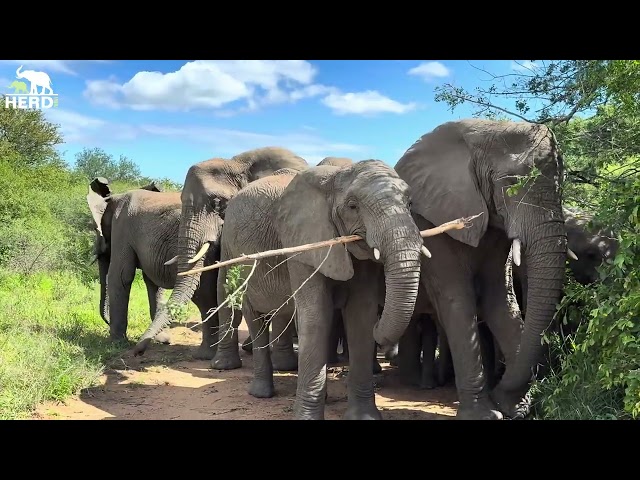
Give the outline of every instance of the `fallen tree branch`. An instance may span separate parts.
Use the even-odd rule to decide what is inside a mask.
[[[177,275],[182,276],[190,275],[248,261],[253,261],[265,258],[296,253],[327,247],[338,244],[344,244],[362,240],[364,239],[358,235],[349,235],[304,245],[260,252],[252,254],[246,254],[236,258],[227,260],[222,262],[218,262],[208,266],[183,272],[179,272]],[[481,213],[473,216],[460,218],[420,232],[421,237],[425,238],[441,234],[447,231],[468,228],[472,225],[471,221],[484,213]]]

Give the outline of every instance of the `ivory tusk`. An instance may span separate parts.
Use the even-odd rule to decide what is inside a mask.
[[[577,255],[569,248],[567,248],[567,252],[569,257],[577,261],[578,259]]]
[[[166,266],[168,266],[177,263],[178,259],[178,257],[177,255],[163,264]]]
[[[206,253],[210,247],[210,243],[208,242],[204,244],[203,245],[199,251],[192,259],[188,260],[188,262],[186,263],[192,264],[196,262],[202,258]]]
[[[376,248],[375,247],[373,248],[374,258],[377,260],[379,260],[380,256],[380,251]]]
[[[431,258],[432,256],[430,251],[424,245],[421,247],[421,251],[427,258]]]
[[[520,239],[517,238],[513,240],[512,249],[512,253],[513,261],[516,266],[520,266],[521,262],[521,243]]]

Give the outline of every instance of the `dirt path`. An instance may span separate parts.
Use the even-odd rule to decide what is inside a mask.
[[[229,371],[209,370],[209,361],[194,361],[191,356],[201,339],[199,331],[180,326],[171,329],[173,345],[153,344],[143,357],[134,357],[129,351],[109,367],[101,379],[101,385],[83,391],[78,397],[70,399],[63,404],[47,403],[40,406],[33,417],[37,419],[291,419],[296,387],[296,373],[275,372],[276,397],[268,399],[258,399],[250,396],[247,391],[252,374],[252,356],[241,350],[242,368]],[[452,386],[429,391],[407,388],[399,384],[395,370],[380,355],[383,372],[376,376],[376,403],[385,419],[423,419],[446,420],[453,419],[457,408],[456,393]],[[329,397],[325,412],[325,419],[340,419],[346,408],[346,367],[330,368],[328,391]],[[245,323],[241,323],[239,336],[241,343],[248,334]]]

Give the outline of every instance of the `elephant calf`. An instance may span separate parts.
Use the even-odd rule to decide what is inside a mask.
[[[175,284],[177,266],[165,266],[165,262],[175,255],[181,211],[180,192],[161,192],[154,184],[119,194],[112,194],[108,180],[99,176],[91,182],[87,199],[96,227],[94,257],[98,262],[101,288],[100,311],[102,318],[109,323],[111,340],[126,339],[130,290],[137,268],[141,270],[148,294],[151,320],[155,316],[158,304],[165,289],[172,289]],[[193,299],[204,321],[208,310],[217,306],[215,296],[210,293],[214,291],[217,277],[217,270],[203,274],[200,286]],[[208,322],[203,325],[202,347],[216,343]],[[169,334],[161,331],[154,339],[165,343],[169,343]],[[215,258],[210,258],[210,264]]]
[[[236,257],[245,252],[255,252],[297,246],[351,234],[360,235],[364,240],[347,244],[306,251],[287,258],[279,256],[258,263],[249,281],[243,299],[242,312],[254,341],[254,376],[248,393],[256,397],[270,397],[276,394],[267,336],[262,334],[265,314],[283,323],[295,316],[299,338],[297,391],[294,412],[296,419],[323,419],[326,390],[327,347],[334,309],[341,309],[350,342],[347,419],[382,419],[375,405],[372,362],[376,341],[384,346],[397,340],[408,324],[413,311],[419,282],[422,239],[409,211],[408,187],[391,168],[378,161],[368,159],[344,168],[327,165],[312,167],[295,175],[274,175],[257,180],[242,189],[228,203],[221,243],[221,261]],[[225,300],[224,281],[228,267],[222,267],[218,279],[218,302]],[[221,330],[230,323],[231,311],[223,307],[219,312]],[[224,342],[234,343],[233,335],[226,335],[220,341],[219,353]],[[383,303],[380,288],[383,271],[386,290]],[[377,305],[386,305],[377,323]],[[243,275],[247,279],[251,268],[245,268]],[[219,368],[215,359],[212,367]]]

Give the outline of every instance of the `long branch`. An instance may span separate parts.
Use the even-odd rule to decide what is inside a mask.
[[[265,251],[252,254],[246,254],[236,258],[227,260],[222,262],[218,262],[208,266],[183,272],[179,272],[177,276],[184,276],[221,268],[229,265],[271,257],[296,253],[327,247],[338,244],[344,244],[364,239],[358,235],[350,235],[338,237],[328,240],[292,247]],[[460,218],[420,232],[420,235],[424,238],[438,235],[450,230],[456,230],[470,227],[472,220],[483,214],[481,213],[473,216]]]

